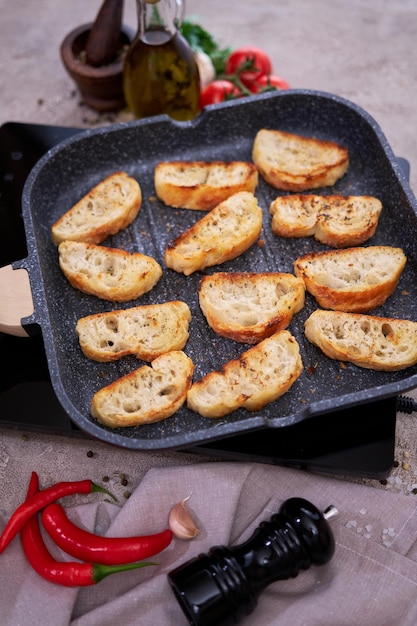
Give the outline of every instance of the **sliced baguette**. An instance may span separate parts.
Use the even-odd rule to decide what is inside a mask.
[[[334,142],[326,141],[277,130],[261,129],[256,135],[253,145],[252,158],[259,172],[266,182],[277,189],[292,191],[302,191],[322,187],[331,186],[346,173],[349,165],[349,156],[346,148]]]
[[[145,361],[151,361],[162,354],[176,350],[181,350],[185,345],[189,336],[188,332],[191,315],[188,305],[181,301],[172,301],[159,304],[145,305],[126,309],[94,314],[79,319],[75,328],[83,354],[93,360],[101,362],[115,361],[126,355],[133,355]]]
[[[304,305],[305,286],[303,280],[287,273],[227,273],[219,272],[201,279],[199,287],[199,303],[210,327],[219,335],[241,343],[255,344],[278,331],[287,328],[294,314],[300,311]]]
[[[376,370],[395,371],[404,369],[417,363],[417,322],[358,314],[331,311],[315,310],[305,322],[305,333],[308,340],[322,350],[329,358],[344,361],[348,361],[360,367]]]
[[[87,294],[96,296],[102,299],[115,302],[126,302],[138,298],[152,289],[162,276],[162,268],[153,258],[139,253],[132,253],[119,249],[80,242],[64,241],[58,247],[60,268],[72,286]]]
[[[258,173],[254,163],[237,161],[233,162],[178,161],[157,163],[154,173],[154,183],[157,196],[167,205],[171,207],[209,211],[235,193],[242,191],[254,193],[258,183]]]
[[[229,361],[218,371],[211,372],[192,385],[187,395],[187,407],[204,417],[215,418],[224,416],[239,408],[243,407],[249,411],[256,411],[261,409],[267,404],[276,400],[286,392],[300,375],[303,368],[298,344],[295,338],[286,330],[282,330],[259,343],[242,354],[240,358]]]
[[[173,415],[185,402],[187,393],[191,385],[194,367],[190,358],[183,351],[173,351],[155,358],[150,365],[145,365],[111,383],[94,394],[91,404],[91,415],[104,425],[113,428],[143,425],[163,420]]]
[[[254,195],[249,192],[239,192],[218,205],[186,231],[174,240],[165,251],[165,262],[168,267],[180,273],[187,275],[207,267],[223,263],[240,255],[252,245],[259,237],[262,227],[262,211]]]
[[[331,195],[327,196],[309,195],[278,196],[270,205],[270,212],[272,216],[271,228],[275,235],[286,237],[302,237],[313,236],[317,240],[331,247],[338,248],[360,245],[374,235],[382,208],[381,202],[376,198],[368,196],[351,196]]]
[[[61,216],[52,226],[52,240],[57,245],[64,240],[81,241],[96,244],[100,243],[110,236],[127,227],[136,217],[141,207],[142,195],[140,186],[136,180],[123,172],[115,172],[93,188],[70,209]]]
[[[365,313],[378,306],[382,305],[386,300],[394,292],[405,266],[407,260],[402,249],[385,246],[369,246],[319,252],[313,252],[300,257],[294,263],[295,274],[304,280],[307,291],[315,297],[319,305],[324,308],[348,312]]]

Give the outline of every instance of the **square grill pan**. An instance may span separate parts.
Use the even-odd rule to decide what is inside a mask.
[[[259,429],[282,428],[322,414],[394,396],[417,386],[417,366],[398,372],[377,372],[330,360],[304,338],[303,322],[318,305],[308,293],[304,309],[294,317],[289,328],[299,343],[305,370],[288,392],[277,401],[254,413],[241,409],[221,419],[203,418],[184,407],[169,419],[146,426],[111,429],[101,425],[88,414],[91,398],[98,389],[143,364],[134,357],[126,357],[115,363],[95,363],[82,355],[74,329],[79,317],[103,311],[182,298],[191,309],[190,339],[184,349],[195,364],[195,380],[239,355],[249,347],[218,337],[208,326],[199,308],[197,291],[201,273],[185,277],[164,266],[165,247],[179,234],[200,218],[204,213],[167,207],[156,199],[153,181],[154,166],[161,160],[251,160],[252,144],[257,131],[262,128],[278,129],[337,142],[349,148],[350,166],[346,175],[333,187],[315,191],[322,194],[373,195],[381,199],[383,210],[376,233],[366,245],[388,245],[401,247],[409,259],[395,294],[372,314],[417,320],[417,285],[415,232],[417,227],[416,199],[380,127],[366,112],[354,104],[331,94],[307,90],[291,90],[269,93],[208,107],[193,122],[177,123],[163,116],[86,131],[64,141],[46,153],[31,172],[24,187],[22,202],[29,257],[12,264],[15,269],[22,267],[28,270],[35,313],[21,321],[28,333],[42,332],[52,384],[59,401],[74,423],[89,436],[126,448],[144,450],[183,449]],[[81,293],[71,287],[59,269],[57,250],[51,240],[51,224],[105,176],[123,169],[139,181],[144,196],[141,209],[133,225],[102,243],[153,256],[163,266],[163,276],[154,289],[137,300],[122,304],[112,304]],[[282,239],[273,235],[270,226],[269,204],[280,193],[261,179],[256,194],[263,211],[262,246],[254,245],[240,257],[225,264],[207,269],[207,273],[218,271],[270,271],[293,272],[293,262],[301,254],[327,248],[312,238]]]

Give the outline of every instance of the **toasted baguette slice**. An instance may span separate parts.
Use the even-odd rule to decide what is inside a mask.
[[[254,163],[237,161],[233,162],[178,161],[174,162],[161,162],[155,167],[154,180],[156,194],[165,204],[173,207],[209,211],[232,195],[241,191],[246,191],[254,193],[258,183],[258,173]]]
[[[92,189],[70,209],[59,218],[52,226],[52,240],[56,245],[65,240],[80,241],[97,244],[126,227],[135,219],[141,206],[142,198],[141,188],[136,180],[123,172],[115,172],[97,185]]]
[[[374,235],[382,208],[381,202],[376,198],[368,196],[351,196],[331,195],[327,196],[307,195],[278,196],[270,205],[270,212],[272,216],[271,228],[275,235],[286,237],[304,237],[313,235],[316,240],[331,247],[338,248],[360,245]]]
[[[349,165],[348,149],[334,142],[316,139],[277,130],[260,129],[256,135],[253,146],[252,157],[257,169],[266,182],[277,189],[292,191],[302,191],[322,187],[331,186],[346,173]]]
[[[172,244],[167,247],[165,254],[165,262],[168,267],[180,273],[187,275],[210,266],[223,263],[237,257],[250,247],[259,237],[262,227],[262,211],[254,195],[249,192],[239,192],[218,205],[186,231],[176,238]]]
[[[294,314],[301,310],[304,305],[305,286],[303,280],[287,273],[217,273],[205,277],[200,281],[199,292],[199,303],[210,327],[221,336],[240,342],[250,344],[255,344],[278,331],[287,328]]]
[[[104,425],[112,428],[143,425],[163,420],[173,415],[185,402],[187,393],[191,385],[194,367],[190,358],[183,351],[173,351],[162,355],[153,360],[151,365],[145,365],[111,383],[94,394],[91,404],[91,415]]]
[[[348,361],[360,367],[376,370],[395,371],[404,369],[417,363],[417,322],[366,315],[331,311],[315,310],[305,322],[305,334],[309,341],[320,348],[330,358],[343,361]]]
[[[191,315],[188,305],[181,301],[173,301],[160,304],[145,305],[126,309],[94,314],[79,319],[75,329],[79,339],[80,346],[85,356],[93,360],[101,362],[115,361],[126,355],[131,354],[142,360],[150,361],[164,353],[182,349],[188,340]]]
[[[314,296],[321,307],[341,311],[363,313],[383,304],[388,297],[392,295],[397,285],[406,264],[406,257],[401,249],[387,246],[371,246],[312,253],[299,257],[294,264],[295,274],[304,280],[308,292]]]
[[[295,338],[286,330],[282,330],[259,343],[242,354],[240,358],[229,361],[218,371],[211,372],[193,384],[187,395],[187,407],[205,417],[216,418],[224,416],[241,407],[245,408],[249,411],[256,411],[261,409],[267,404],[276,400],[286,392],[300,375],[303,368],[298,344]]]
[[[60,268],[72,286],[87,294],[93,295],[105,300],[117,302],[126,302],[137,298],[152,289],[162,276],[162,268],[153,258],[139,253],[132,253],[119,249],[80,242],[64,241],[58,245]]]

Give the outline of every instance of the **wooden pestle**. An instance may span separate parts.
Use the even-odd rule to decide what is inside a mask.
[[[104,0],[91,29],[86,44],[86,64],[96,67],[107,64],[113,61],[120,45],[120,38],[122,22],[123,4],[123,0]]]

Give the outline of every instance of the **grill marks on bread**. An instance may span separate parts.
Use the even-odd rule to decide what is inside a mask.
[[[417,322],[367,315],[330,311],[317,310],[311,314],[305,323],[305,333],[308,340],[322,350],[326,356],[333,359],[351,362],[357,366],[369,369],[388,371],[402,370],[417,363]]]

